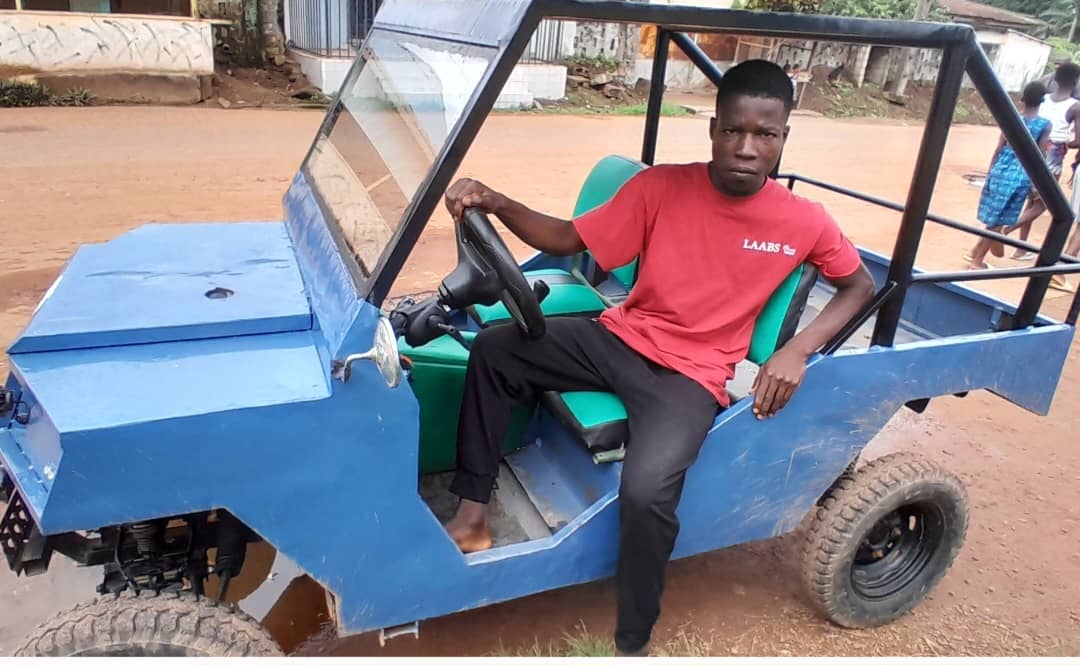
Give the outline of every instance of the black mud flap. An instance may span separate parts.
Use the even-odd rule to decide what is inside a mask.
[[[52,547],[47,538],[41,534],[18,490],[12,487],[7,487],[12,482],[5,477],[4,484],[8,489],[9,496],[7,508],[0,524],[0,542],[10,569],[17,574],[36,575],[46,572],[52,555]]]

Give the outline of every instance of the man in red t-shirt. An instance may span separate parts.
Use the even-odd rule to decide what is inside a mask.
[[[629,438],[620,483],[620,542],[616,579],[618,611],[615,643],[620,654],[645,654],[658,613],[665,569],[679,529],[676,513],[684,478],[720,408],[729,405],[725,385],[748,352],[755,320],[774,290],[797,265],[809,260],[836,289],[836,294],[815,320],[767,360],[755,381],[753,409],[758,418],[770,417],[786,404],[801,381],[808,358],[868,302],[875,287],[854,246],[820,205],[804,200],[767,177],[779,161],[792,105],[792,85],[783,71],[772,63],[748,60],[726,72],[718,88],[715,119],[711,122],[712,160],[708,163],[654,166],[635,176],[606,204],[571,221],[548,217],[469,179],[458,181],[447,191],[446,204],[456,220],[471,206],[495,215],[524,242],[553,256],[573,255],[588,248],[601,268],[607,271],[639,258],[639,275],[628,298],[596,319],[564,317],[548,319],[546,337],[527,341],[512,324],[481,331],[472,346],[458,431],[458,468],[451,489],[462,501],[447,530],[464,552],[492,546],[485,516],[501,456],[500,448],[513,406],[544,391],[612,390],[624,401],[628,414]]]

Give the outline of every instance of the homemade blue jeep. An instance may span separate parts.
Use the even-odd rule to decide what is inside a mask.
[[[803,385],[775,419],[755,420],[746,393],[757,367],[821,309],[831,289],[806,265],[778,284],[755,326],[750,352],[731,387],[733,405],[719,415],[685,484],[675,558],[780,535],[806,522],[805,567],[808,597],[828,619],[846,627],[878,626],[912,609],[941,578],[961,547],[968,521],[964,491],[956,478],[930,461],[904,454],[858,464],[862,450],[902,406],[921,411],[930,399],[984,389],[1034,413],[1047,413],[1073,336],[1080,300],[1074,299],[1064,324],[1038,314],[1051,274],[1080,272],[1076,260],[1060,256],[1072,220],[1069,206],[967,26],[763,13],[591,0],[387,0],[284,199],[284,221],[144,226],[106,243],[83,246],[71,259],[9,351],[11,371],[0,397],[0,447],[7,500],[0,540],[14,573],[44,573],[54,552],[103,571],[98,597],[39,626],[18,652],[30,655],[116,655],[274,654],[279,648],[257,622],[291,580],[305,574],[324,587],[340,635],[380,629],[382,636],[415,631],[418,621],[611,575],[615,566],[620,458],[628,442],[624,408],[612,393],[552,393],[520,407],[508,436],[493,509],[495,547],[462,555],[440,524],[456,506],[445,488],[454,463],[455,429],[471,338],[486,325],[517,325],[524,336],[543,336],[546,316],[592,316],[619,303],[635,287],[635,264],[602,273],[587,253],[564,259],[537,254],[519,267],[486,217],[471,210],[457,229],[458,265],[430,298],[387,300],[391,287],[541,18],[644,23],[659,26],[641,159],[612,155],[595,164],[579,192],[577,214],[607,201],[629,177],[653,163],[669,47],[673,41],[714,83],[723,75],[686,33],[722,32],[942,49],[940,71],[907,202],[902,206],[793,174],[775,174],[792,187],[802,182],[903,212],[893,256],[862,252],[879,288],[876,298],[811,360]],[[1054,221],[1042,248],[927,214],[962,76],[967,72],[1053,212]],[[926,220],[1040,252],[1034,268],[934,274],[913,267]],[[1017,307],[954,282],[1007,277],[1029,278]],[[260,543],[276,552],[272,570],[249,555]]]

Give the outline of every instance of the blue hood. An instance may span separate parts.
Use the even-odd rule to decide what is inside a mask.
[[[312,315],[289,235],[282,222],[210,224],[148,224],[106,243],[82,246],[46,294],[26,329],[9,348],[9,353],[52,351],[311,330]]]

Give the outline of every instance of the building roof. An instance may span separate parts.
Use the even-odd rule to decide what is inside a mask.
[[[967,23],[976,29],[983,28],[1009,28],[1020,30],[1030,29],[1043,25],[1042,21],[1027,15],[995,7],[971,0],[938,0],[940,7],[959,22]]]

